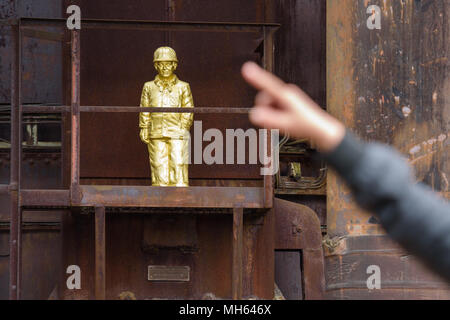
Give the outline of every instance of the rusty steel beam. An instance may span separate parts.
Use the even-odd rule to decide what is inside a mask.
[[[172,108],[163,108],[151,107],[145,108],[134,106],[79,106],[79,112],[112,112],[129,113],[152,112],[161,112],[184,113],[209,114],[221,114],[225,113],[232,114],[246,114],[250,112],[251,108],[227,107],[197,107],[192,109]],[[22,113],[48,113],[71,112],[71,106],[36,106],[22,105]]]
[[[13,25],[12,28],[11,46],[12,50],[11,75],[11,143],[10,156],[11,160],[10,175],[10,184],[9,188],[10,192],[10,263],[9,268],[10,272],[9,293],[11,300],[15,300],[20,299],[21,257],[21,213],[19,193],[20,192],[21,146],[21,114],[20,110],[21,92],[21,38],[20,25]]]
[[[233,229],[232,246],[233,250],[232,267],[232,299],[237,300],[242,299],[243,283],[243,208],[233,208]]]
[[[231,208],[238,206],[248,208],[264,208],[263,199],[263,189],[256,187],[166,187],[144,186],[100,186],[80,185],[81,199],[79,205],[84,206],[94,206],[99,205],[109,207],[168,207],[205,208]]]
[[[184,108],[173,108],[151,107],[144,107],[129,106],[131,107],[123,106],[80,106],[80,112],[131,112],[129,113],[143,112],[161,113],[161,112],[184,113],[207,114],[220,114],[224,113],[235,114],[248,114],[252,108],[218,107],[206,107]]]
[[[71,112],[72,89],[71,82],[72,57],[71,53],[72,49],[72,43],[68,41],[61,44],[62,64],[62,76],[61,80],[62,94],[62,104],[64,109],[61,113],[61,184],[64,189],[70,189],[71,181],[71,136],[72,129],[71,126],[72,121],[71,120],[72,115]],[[71,31],[64,27],[65,38],[66,37],[71,39]],[[65,1],[65,7],[68,5]],[[63,219],[63,223],[67,220]]]
[[[264,69],[272,73],[274,69],[274,39],[273,35],[275,30],[264,27],[263,30],[264,41],[263,64]],[[273,205],[274,188],[273,183],[273,175],[264,175],[264,204],[266,208],[271,208]],[[269,157],[273,157],[271,145],[271,134],[268,133],[267,138],[267,146],[268,150],[267,154]],[[273,165],[273,158],[271,161],[267,166]]]
[[[82,19],[81,24],[83,29],[109,29],[132,30],[147,30],[170,31],[219,32],[262,32],[263,27],[264,28],[276,29],[280,27],[280,24],[272,23],[250,23],[228,22],[197,22],[165,21],[130,20],[106,19]],[[21,18],[20,20],[23,26],[65,26],[66,22],[66,19],[45,18]]]
[[[101,206],[102,207],[95,207],[95,300],[106,300],[106,253],[105,230],[105,207]]]
[[[264,208],[263,199],[263,188],[255,187],[189,187],[185,188],[169,187],[139,186],[104,186],[82,185],[80,187],[82,197],[80,203],[71,203],[70,190],[21,190],[20,194],[21,204],[24,207],[68,207],[77,205],[88,206],[94,206],[99,205],[119,207],[168,207],[205,208],[232,208],[236,203],[246,208]]]
[[[80,109],[79,111],[80,103],[80,73],[81,65],[80,56],[81,52],[80,41],[80,30],[72,30],[71,35],[72,78],[71,83],[72,88],[71,95],[71,116],[72,120],[71,141],[72,150],[71,155],[71,201],[77,203],[79,200],[80,167]]]

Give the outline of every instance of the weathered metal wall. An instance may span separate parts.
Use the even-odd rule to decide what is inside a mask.
[[[108,212],[106,220],[106,299],[118,299],[129,291],[138,299],[188,299],[231,298],[232,216],[228,214],[208,212],[197,215],[179,210],[174,214],[163,210],[131,212]],[[244,229],[243,248],[244,252],[243,269],[243,297],[247,298],[252,296],[268,299],[273,298],[273,271],[267,261],[273,261],[273,223],[260,216],[246,213],[244,219]],[[64,226],[64,235],[63,246],[69,249],[64,252],[64,264],[72,263],[80,266],[83,273],[81,290],[62,290],[60,299],[94,299],[94,254],[95,250],[93,232],[94,225],[93,216],[74,212],[69,217],[70,222]],[[155,282],[147,280],[147,269],[148,265],[187,266],[191,268],[190,280],[186,282]],[[191,235],[189,241],[179,233],[174,232],[173,227],[181,219],[193,221],[183,230]],[[63,274],[62,282],[68,276]],[[158,231],[168,230],[165,234]],[[265,217],[271,219],[272,215]]]
[[[326,104],[326,0],[277,0],[275,5],[276,13],[276,22],[282,24],[276,35],[276,42],[275,53],[277,57],[276,62],[275,73],[287,82],[295,84],[299,86],[315,100],[319,105],[325,108]]]
[[[60,269],[60,240],[59,227],[61,212],[29,211],[23,211],[22,255],[22,299],[47,299],[55,288],[58,280],[55,276]],[[62,104],[62,60],[61,47],[60,43],[24,38],[22,52],[23,61],[22,96],[22,102],[29,104]],[[10,134],[10,127],[8,121],[10,107],[11,63],[12,56],[10,27],[4,25],[0,30],[0,110],[5,114],[0,125],[2,136],[0,152],[0,184],[9,184],[10,161],[9,144]],[[37,153],[29,149],[24,149],[23,154],[22,185],[26,188],[61,188],[61,155],[58,150],[44,153]],[[20,17],[62,17],[62,1],[46,0],[41,1],[25,0],[15,1],[11,0],[1,0],[0,5],[0,19]],[[9,285],[9,237],[10,203],[8,195],[1,195],[0,200],[0,299],[8,299]]]
[[[392,144],[403,153],[417,173],[417,180],[427,183],[436,191],[448,197],[449,151],[449,110],[450,78],[448,62],[450,51],[449,21],[450,3],[444,0],[434,1],[393,0],[375,1],[327,0],[327,109],[365,140],[374,140]],[[331,239],[326,253],[327,291],[329,298],[381,298],[390,299],[413,298],[449,298],[450,294],[443,281],[432,275],[417,263],[413,257],[402,251],[386,237],[377,220],[356,207],[345,184],[335,174],[330,174],[328,180],[328,235]],[[366,286],[366,268],[371,265],[378,265],[381,269],[381,290],[368,290]],[[381,9],[381,29],[369,30],[366,23],[370,15],[366,13],[368,5],[378,5]]]
[[[23,47],[23,77],[22,98],[22,103],[43,104],[62,104],[62,67],[61,44],[56,42],[50,42],[27,38],[24,38]],[[61,1],[48,0],[39,1],[27,0],[14,1],[16,0],[2,0],[0,3],[0,18],[29,17],[41,17],[58,18],[62,17],[62,5]],[[11,53],[10,29],[7,25],[0,28],[0,105],[10,103],[10,75]]]

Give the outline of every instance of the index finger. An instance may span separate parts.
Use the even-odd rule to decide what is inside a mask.
[[[244,78],[248,83],[257,89],[265,91],[276,99],[283,100],[283,92],[285,88],[286,84],[280,79],[271,73],[263,69],[253,62],[246,62],[243,66],[241,71]]]

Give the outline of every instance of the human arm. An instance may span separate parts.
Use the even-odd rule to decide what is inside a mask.
[[[375,214],[389,235],[411,253],[417,255],[432,269],[450,281],[450,205],[440,198],[425,185],[421,183],[415,184],[408,164],[397,151],[385,145],[374,143],[362,143],[348,131],[340,144],[333,151],[322,154],[327,161],[347,183],[352,191],[358,204],[365,209]]]
[[[263,70],[254,63],[246,63],[242,69],[243,78],[260,91],[255,99],[255,105],[249,117],[254,124],[271,129],[277,129],[296,138],[307,138],[312,142],[350,186],[358,204],[376,214],[389,235],[411,252],[423,259],[431,268],[450,281],[450,206],[421,184],[415,184],[411,181],[408,166],[395,151],[388,147],[377,144],[363,144],[351,135],[339,121],[324,111],[302,91],[296,86],[285,84],[282,80]]]

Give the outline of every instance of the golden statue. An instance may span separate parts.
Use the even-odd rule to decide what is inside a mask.
[[[189,135],[189,131],[193,121],[193,113],[183,113],[141,112],[139,117],[140,137],[142,141],[148,145],[152,182],[152,186],[188,186]],[[194,104],[189,84],[178,79],[174,72],[179,64],[175,51],[169,47],[160,47],[154,53],[154,66],[158,73],[154,80],[145,83],[141,98],[141,107],[168,107],[193,108]]]

